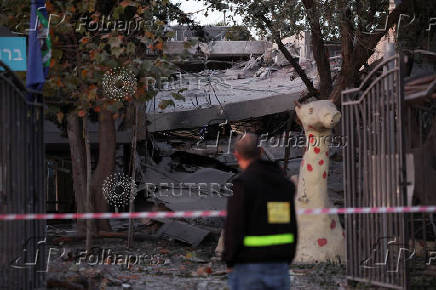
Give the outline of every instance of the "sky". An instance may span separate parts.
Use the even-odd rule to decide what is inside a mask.
[[[181,3],[180,9],[186,13],[192,13],[194,14],[190,15],[192,19],[196,21],[201,25],[210,25],[218,23],[223,21],[224,17],[223,12],[219,12],[215,11],[213,13],[210,9],[208,12],[209,15],[207,17],[203,14],[207,11],[204,9],[208,6],[203,4],[205,3],[193,0],[171,0],[172,3]],[[226,15],[228,25],[230,21],[230,17],[227,17],[232,12],[228,11]],[[236,16],[235,20],[239,23],[241,22],[241,18]],[[193,13],[194,12],[199,12],[197,13]]]

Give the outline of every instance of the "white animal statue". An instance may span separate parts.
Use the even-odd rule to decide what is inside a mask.
[[[291,180],[297,184],[296,208],[330,208],[332,205],[328,197],[327,188],[327,183],[329,164],[329,156],[328,152],[331,133],[331,129],[340,121],[341,115],[332,102],[327,100],[321,100],[302,105],[297,102],[295,109],[298,118],[305,131],[307,143],[306,149],[301,164],[299,176],[292,176]],[[337,214],[320,214],[318,215],[298,215],[297,219],[299,231],[299,239],[297,245],[296,256],[293,262],[302,263],[311,263],[331,261],[332,262],[345,262],[345,242],[344,232],[338,218]],[[221,235],[217,246],[215,250],[217,257],[221,255],[224,249],[224,241],[223,243],[224,232],[221,230]]]
[[[220,236],[218,241],[217,246],[215,249],[215,253],[217,257],[221,258],[222,255],[224,250],[224,230],[222,229],[220,233]]]
[[[332,205],[328,197],[327,188],[327,183],[329,164],[329,148],[331,133],[331,129],[340,121],[341,113],[337,110],[335,105],[329,100],[320,100],[301,105],[297,102],[295,108],[296,114],[305,132],[306,138],[306,148],[301,165],[297,183],[296,208],[330,208]],[[344,262],[345,256],[344,232],[338,218],[337,214],[321,214],[317,215],[298,215],[297,219],[299,231],[299,237],[296,254],[294,261],[298,263],[311,263],[331,261],[332,262]],[[295,181],[296,177],[294,176],[290,179]]]

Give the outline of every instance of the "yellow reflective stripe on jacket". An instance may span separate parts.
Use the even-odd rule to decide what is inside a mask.
[[[270,246],[286,244],[295,242],[294,241],[294,235],[289,233],[287,234],[266,235],[264,236],[245,236],[244,239],[244,246],[249,247],[259,247]]]

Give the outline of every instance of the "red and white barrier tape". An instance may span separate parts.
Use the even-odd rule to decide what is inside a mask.
[[[130,213],[126,212],[122,213],[71,213],[49,214],[0,214],[0,220],[53,220],[86,219],[126,219],[130,218],[134,219],[141,218],[187,218],[210,217],[223,217],[226,215],[226,211],[207,210],[205,211],[188,211],[166,212],[138,212]],[[298,209],[297,214],[302,215],[306,215],[310,214],[314,215],[323,214],[361,214],[384,213],[415,213],[419,212],[428,213],[436,213],[436,206],[419,206],[415,207],[389,207],[367,208],[316,208]]]
[[[189,211],[167,212],[137,212],[131,213],[127,212],[119,213],[75,213],[53,214],[0,214],[0,220],[38,220],[75,219],[126,219],[130,218],[134,219],[141,218],[186,218],[209,217],[217,217],[226,215],[226,211],[217,211],[207,210],[205,211]]]
[[[436,206],[417,206],[415,207],[381,207],[371,208],[367,207],[363,208],[316,208],[298,209],[296,214],[360,214],[383,213],[415,213],[419,212],[430,213],[436,213]]]

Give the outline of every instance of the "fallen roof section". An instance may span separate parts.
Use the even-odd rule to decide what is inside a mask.
[[[148,119],[152,123],[148,126],[149,132],[154,132],[181,129],[197,128],[206,125],[210,121],[216,119],[235,121],[259,117],[287,111],[293,108],[293,104],[306,90],[304,83],[292,67],[271,56],[271,52],[267,51],[261,56],[251,58],[247,61],[234,64],[231,68],[224,70],[204,70],[197,73],[181,71],[170,79],[166,78],[159,81],[149,80],[159,91],[152,101],[147,102],[147,110]],[[301,65],[313,82],[317,84],[317,73],[311,63],[307,62]]]
[[[200,127],[206,124],[211,120],[216,119],[226,119],[230,121],[234,121],[258,117],[283,112],[291,109],[294,105],[294,101],[300,97],[302,90],[291,94],[280,94],[262,98],[224,104],[222,108],[220,105],[213,105],[207,108],[191,110],[159,113],[153,113],[148,117],[151,122],[148,128],[149,132],[154,132],[178,129],[195,128]]]

